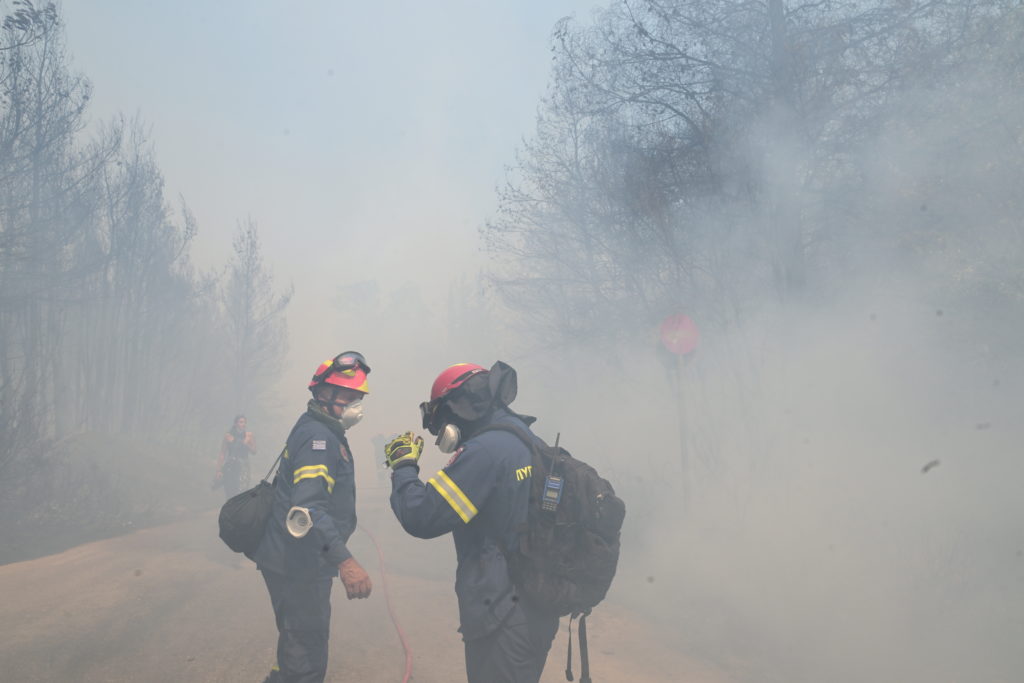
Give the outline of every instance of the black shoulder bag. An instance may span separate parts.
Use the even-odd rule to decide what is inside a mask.
[[[274,495],[273,481],[269,479],[288,448],[284,448],[262,480],[254,487],[235,495],[224,503],[219,514],[219,536],[231,550],[242,553],[251,559],[260,544],[273,505]]]

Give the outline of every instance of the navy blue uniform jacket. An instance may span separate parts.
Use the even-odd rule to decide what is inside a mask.
[[[337,433],[307,412],[300,417],[290,433],[274,485],[275,495],[270,518],[261,543],[254,556],[258,567],[299,579],[338,575],[338,564],[351,557],[346,544],[356,525],[354,465],[347,441],[339,428]],[[312,529],[302,538],[294,538],[285,527],[286,514],[292,506],[308,507],[313,521]]]
[[[488,635],[501,625],[518,600],[501,547],[515,547],[519,527],[526,521],[532,471],[530,450],[516,435],[502,431],[487,431],[468,439],[446,466],[423,483],[418,476],[418,467],[399,467],[393,474],[392,508],[406,532],[421,538],[433,538],[452,531],[458,562],[455,587],[458,600],[462,636],[468,641]],[[527,430],[527,425],[516,415],[500,408],[489,421],[511,424]]]

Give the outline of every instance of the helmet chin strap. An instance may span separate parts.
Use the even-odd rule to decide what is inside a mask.
[[[328,416],[335,417],[332,411],[332,407],[336,405],[337,397],[339,393],[339,388],[331,386],[330,389],[330,395],[329,399],[320,398],[315,392],[314,399],[321,408]]]

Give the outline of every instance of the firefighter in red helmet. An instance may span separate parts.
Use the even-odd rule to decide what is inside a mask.
[[[354,464],[346,434],[362,417],[362,399],[370,392],[367,379],[370,368],[361,353],[348,351],[320,364],[308,385],[313,397],[289,434],[274,486],[275,496],[270,518],[260,545],[253,557],[262,573],[270,595],[278,630],[277,663],[264,683],[321,683],[326,675],[330,618],[330,598],[333,576],[340,576],[349,599],[369,597],[372,581],[345,545],[356,526]]]
[[[432,433],[440,450],[453,455],[446,466],[425,481],[420,479],[418,462],[424,442],[409,431],[385,445],[386,462],[392,469],[391,507],[406,532],[419,538],[432,538],[451,532],[457,558],[455,589],[459,604],[460,630],[464,643],[466,672],[469,683],[538,683],[558,624],[558,616],[524,599],[512,581],[503,549],[516,547],[519,531],[526,522],[532,478],[532,450],[507,427],[541,443],[528,429],[535,418],[513,412],[508,407],[516,395],[516,372],[500,360],[489,369],[468,362],[450,366],[438,375],[431,388],[430,400],[421,404],[423,427]]]

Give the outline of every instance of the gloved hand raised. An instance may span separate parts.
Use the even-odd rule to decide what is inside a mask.
[[[424,442],[422,438],[409,431],[395,438],[385,445],[386,465],[393,470],[406,465],[417,465],[422,452]]]

